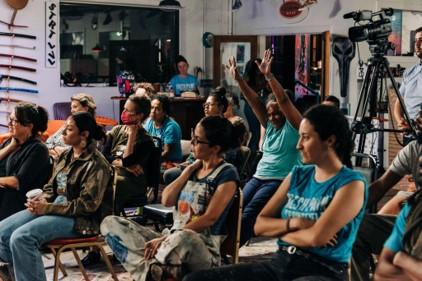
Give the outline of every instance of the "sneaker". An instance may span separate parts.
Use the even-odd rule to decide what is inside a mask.
[[[8,263],[4,263],[0,262],[0,281],[11,281],[13,280],[10,274],[10,265]]]
[[[96,265],[100,262],[101,258],[100,252],[91,250],[81,261],[84,267],[89,267],[95,265]]]

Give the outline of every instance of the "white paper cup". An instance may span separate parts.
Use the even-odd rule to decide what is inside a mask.
[[[29,199],[36,199],[40,197],[42,195],[43,191],[40,189],[33,189],[31,190],[26,193],[26,197]]]

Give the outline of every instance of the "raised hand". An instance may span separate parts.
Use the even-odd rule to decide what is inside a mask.
[[[273,58],[269,49],[268,49],[264,52],[264,56],[261,62],[255,61],[261,73],[265,75],[269,75],[271,72],[271,66]]]
[[[229,72],[233,79],[237,81],[241,79],[241,77],[237,69],[235,57],[231,56],[228,61],[228,63],[229,64],[225,65],[226,70]]]

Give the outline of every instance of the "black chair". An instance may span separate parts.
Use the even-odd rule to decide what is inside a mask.
[[[70,105],[72,104],[69,102],[58,102],[53,105],[53,109],[54,117],[55,120],[65,120],[70,116],[71,112]]]

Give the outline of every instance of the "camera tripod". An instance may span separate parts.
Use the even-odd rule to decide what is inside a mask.
[[[377,132],[378,134],[378,147],[375,159],[376,158],[374,180],[383,173],[384,153],[384,132],[404,132],[403,130],[393,129],[388,129],[384,128],[384,118],[383,114],[388,112],[388,103],[382,100],[384,91],[386,91],[387,83],[388,78],[394,90],[396,96],[399,101],[405,120],[409,124],[411,132],[415,134],[415,129],[410,119],[401,96],[396,82],[389,67],[389,63],[382,53],[376,52],[368,61],[368,66],[360,93],[358,104],[353,120],[352,126],[353,134],[353,142],[359,134],[359,140],[357,150],[357,154],[364,154],[365,143],[367,134]],[[379,125],[376,129],[372,124],[372,119],[378,119]],[[357,157],[355,165],[361,166],[362,157]],[[376,45],[371,51],[376,51]],[[384,46],[379,48],[385,49]]]

